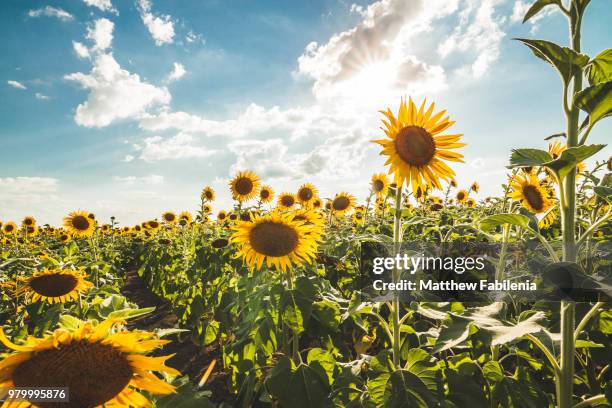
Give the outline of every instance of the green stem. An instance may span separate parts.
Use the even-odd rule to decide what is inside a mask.
[[[587,399],[582,401],[579,403],[573,406],[573,408],[583,408],[591,406],[594,404],[607,401],[606,397],[602,394]]]
[[[577,341],[582,331],[586,326],[592,317],[594,317],[599,312],[601,307],[606,303],[604,302],[597,302],[587,313],[580,322],[577,326],[574,332],[574,341]]]
[[[400,310],[399,293],[395,290],[394,292],[392,312],[393,326],[393,342],[392,346],[393,350],[393,362],[395,367],[399,368],[401,363],[400,354]],[[401,221],[401,214],[402,184],[401,182],[397,183],[395,200],[394,225],[393,234],[394,256],[398,255],[400,251],[402,238]],[[393,274],[393,282],[399,281],[399,270],[394,267]]]

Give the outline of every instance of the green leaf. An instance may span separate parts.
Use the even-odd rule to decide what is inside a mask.
[[[607,201],[608,200],[612,197],[612,187],[602,186],[595,186],[594,189],[595,194]]]
[[[543,40],[536,40],[516,38],[516,40],[520,41],[527,45],[537,57],[547,62],[557,69],[566,87],[574,75],[582,73],[582,69],[586,66],[589,61],[588,56],[579,53],[569,48],[560,46],[551,42]]]
[[[503,370],[499,362],[495,361],[488,361],[483,367],[483,373],[486,379],[491,383],[498,383],[504,379],[504,375]]]
[[[524,228],[529,228],[529,219],[527,216],[519,214],[501,213],[502,214],[497,214],[487,217],[480,221],[480,228],[486,231],[491,230],[496,227],[500,225],[507,224],[518,226]]]
[[[336,364],[336,361],[332,353],[326,350],[319,348],[313,348],[308,352],[307,359],[308,364],[311,365],[316,362],[324,369],[328,377],[330,385],[333,381],[334,372]]]
[[[612,49],[606,49],[592,59],[586,67],[586,72],[590,85],[597,85],[605,82],[612,81]]]
[[[332,408],[332,402],[329,396],[331,390],[328,383],[327,378],[324,378],[319,371],[305,364],[301,364],[294,369],[291,362],[287,357],[283,357],[278,363],[272,371],[270,376],[266,382],[268,389],[273,396],[277,398],[281,407],[302,408],[318,407],[325,408]]]
[[[393,408],[426,408],[435,406],[435,399],[431,393],[420,379],[415,375],[405,370],[396,370],[390,376],[385,388],[383,396],[383,406]]]
[[[460,317],[453,316],[450,323],[442,328],[434,346],[432,352],[435,353],[449,349],[463,343],[469,336],[470,332],[469,321]]]
[[[153,312],[155,309],[155,307],[149,307],[147,308],[139,308],[141,309],[128,308],[111,312],[108,316],[108,318],[113,319],[128,319],[147,314]]]
[[[563,151],[558,158],[550,162],[544,164],[545,166],[550,168],[555,171],[561,180],[563,180],[577,164],[592,156],[605,147],[605,145],[582,145],[584,146],[571,147]]]
[[[463,375],[453,370],[448,369],[446,372],[449,392],[447,397],[458,407],[485,407],[489,406],[487,399],[482,386],[475,381],[475,376],[469,375]]]
[[[526,13],[522,22],[523,23],[527,22],[529,19],[538,13],[545,7],[549,5],[555,4],[559,5],[559,0],[536,0]]]
[[[513,149],[511,155],[509,168],[522,167],[527,167],[540,166],[548,162],[553,160],[553,158],[547,151],[536,149]]]
[[[191,384],[188,377],[184,376],[177,379],[172,383],[176,388],[176,392],[166,396],[158,397],[155,401],[155,408],[214,408],[214,404],[211,403],[207,395],[210,392],[202,391],[196,391]]]
[[[612,81],[608,81],[599,84],[591,86],[575,94],[574,99],[574,105],[585,111],[589,114],[589,126],[593,126],[598,121],[611,114],[612,114]]]
[[[73,316],[69,315],[61,315],[58,322],[61,327],[70,330],[74,330],[82,326],[83,324],[85,322]]]

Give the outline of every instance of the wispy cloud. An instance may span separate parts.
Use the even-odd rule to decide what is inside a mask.
[[[24,84],[18,81],[14,80],[8,80],[7,83],[10,86],[17,89],[26,90],[27,88]]]
[[[50,98],[50,97],[41,93],[37,92],[35,94],[35,98],[39,100],[49,100]]]
[[[86,4],[91,7],[95,7],[101,10],[101,11],[116,12],[116,10],[113,6],[111,2],[111,0],[84,0],[85,4]]]
[[[29,10],[28,15],[29,17],[34,18],[43,16],[50,17],[58,18],[62,21],[66,22],[74,20],[74,16],[70,13],[60,8],[50,6],[46,6],[42,8]]]
[[[115,176],[114,179],[117,182],[124,185],[134,185],[138,184],[155,185],[160,184],[164,182],[164,177],[160,175],[151,175],[147,176]]]
[[[172,71],[171,71],[166,80],[168,82],[173,82],[178,80],[183,77],[186,73],[186,71],[184,67],[181,63],[175,62],[174,62]]]
[[[138,6],[142,20],[152,36],[157,46],[173,43],[175,34],[173,21],[170,15],[156,15],[151,11],[152,7],[152,4],[150,0],[138,0]]]

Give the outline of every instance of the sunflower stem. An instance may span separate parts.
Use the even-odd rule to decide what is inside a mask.
[[[400,310],[399,293],[394,290],[392,311],[393,325],[393,342],[392,346],[393,350],[393,362],[395,367],[399,368],[401,364],[400,351]],[[402,203],[402,188],[403,182],[398,182],[396,188],[395,201],[394,224],[393,234],[394,256],[395,257],[400,253],[402,237],[401,219]],[[393,282],[395,283],[399,281],[399,271],[396,265],[393,270]]]

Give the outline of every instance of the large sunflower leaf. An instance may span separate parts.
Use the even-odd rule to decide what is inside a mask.
[[[521,22],[526,23],[529,19],[537,14],[545,7],[554,4],[560,5],[560,1],[558,0],[536,0],[529,9],[525,15],[523,21]]]
[[[515,39],[522,42],[529,47],[536,56],[547,62],[557,69],[566,87],[574,75],[582,73],[582,69],[586,66],[589,61],[588,56],[579,53],[569,48],[560,46],[552,42],[541,40],[536,40],[516,38]]]
[[[592,126],[598,121],[612,114],[612,80],[591,86],[577,93],[574,97],[574,105],[585,111],[589,114],[589,125]]]
[[[286,407],[298,408],[321,407],[332,407],[332,402],[329,396],[331,390],[328,381],[327,376],[323,369],[317,369],[305,364],[301,364],[294,369],[292,364],[287,357],[281,359],[273,370],[266,383],[267,387],[271,394],[279,400],[281,406]]]
[[[507,168],[541,166],[543,164],[553,160],[553,157],[546,151],[538,149],[513,149],[510,159],[510,164]]]
[[[605,82],[612,81],[612,49],[609,48],[603,51],[590,61],[586,68],[587,75],[590,85],[597,85]]]
[[[372,401],[377,407],[394,408],[427,408],[435,405],[435,399],[423,382],[415,375],[408,371],[399,369],[390,373],[385,372],[373,377],[368,380],[368,387]]]
[[[595,194],[605,200],[608,201],[612,199],[612,187],[602,186],[595,186],[594,189]]]
[[[565,178],[576,165],[595,154],[605,147],[605,145],[582,145],[584,146],[571,147],[563,151],[558,158],[550,162],[544,164],[545,166],[550,168],[556,172],[561,179]]]
[[[486,231],[491,230],[500,225],[507,224],[518,226],[524,228],[529,228],[529,219],[527,216],[520,214],[500,213],[485,218],[480,221],[480,228]]]

